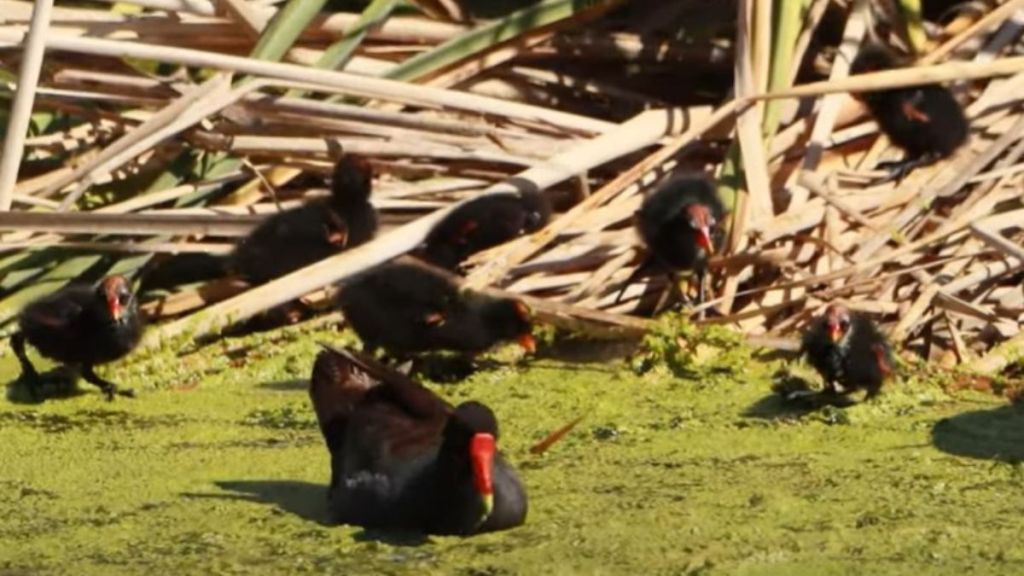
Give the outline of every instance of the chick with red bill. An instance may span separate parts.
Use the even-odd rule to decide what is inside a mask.
[[[139,342],[143,329],[136,298],[125,277],[114,275],[104,279],[96,286],[73,284],[28,304],[18,315],[18,332],[11,337],[11,346],[21,365],[23,379],[28,382],[37,396],[41,395],[41,378],[26,354],[25,343],[30,344],[43,356],[61,364],[79,369],[85,380],[99,387],[110,401],[115,395],[134,396],[130,389],[119,389],[114,383],[104,380],[95,373],[94,367],[117,360],[131,352]]]
[[[230,257],[228,267],[251,284],[262,284],[373,239],[377,229],[377,218],[375,210],[369,200],[372,187],[372,168],[366,161],[353,155],[345,154],[336,163],[333,173],[330,197],[309,202],[301,206],[274,214],[265,220],[240,242]]]
[[[698,287],[697,304],[703,303],[706,268],[709,257],[719,250],[725,237],[720,226],[725,214],[725,208],[715,189],[714,183],[702,175],[679,177],[666,182],[645,198],[634,218],[634,224],[646,248],[646,255],[641,264],[625,283],[619,295],[639,276],[657,271],[667,274],[674,286],[678,286],[678,274],[683,271],[691,272],[696,276]]]
[[[867,390],[866,399],[873,397],[879,393],[886,378],[891,376],[893,363],[891,348],[873,321],[865,314],[852,311],[840,304],[830,304],[822,315],[812,321],[802,335],[802,350],[810,363],[823,378],[826,393],[834,395],[845,395],[857,390]]]
[[[950,156],[967,140],[969,123],[960,104],[948,89],[938,84],[923,85],[866,92],[853,95],[862,101],[880,129],[893,144],[905,152],[903,161],[884,163],[880,167],[890,170],[890,178],[900,179],[915,168]],[[909,64],[890,49],[878,43],[870,43],[863,46],[851,66],[851,74],[860,74],[903,67]]]
[[[486,405],[471,400],[453,407],[421,384],[365,355],[351,350],[327,348],[318,355],[313,368],[309,393],[330,456],[332,475],[328,493],[329,505],[336,522],[372,528],[410,530],[430,534],[468,535],[512,528],[524,523],[527,511],[526,493],[516,473],[497,449],[499,434],[497,418]]]
[[[517,193],[486,195],[462,204],[449,214],[430,231],[417,255],[433,265],[453,271],[458,271],[460,264],[473,254],[504,243],[521,236],[537,231],[549,222],[551,211],[550,204],[544,195],[537,191],[524,191]]]
[[[502,342],[515,340],[529,353],[535,350],[530,309],[519,300],[495,297],[459,286],[443,272],[424,265],[408,263],[388,263],[357,276],[342,287],[337,301],[346,320],[363,342],[365,351],[374,352],[378,347],[397,358],[433,351],[446,350],[472,354],[480,353]]]

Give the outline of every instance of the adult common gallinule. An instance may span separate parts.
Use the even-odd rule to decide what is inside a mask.
[[[892,177],[899,178],[915,168],[949,156],[966,141],[969,125],[962,108],[950,91],[938,84],[923,85],[874,91],[854,94],[864,103],[872,117],[893,144],[905,151],[905,157],[902,161],[884,164],[892,173]],[[907,65],[903,58],[899,57],[890,49],[878,43],[868,43],[863,46],[851,66],[851,73],[856,74],[886,70]]]
[[[97,287],[73,284],[28,304],[18,315],[19,331],[11,337],[11,345],[21,365],[23,375],[38,396],[41,392],[41,378],[25,353],[25,343],[31,344],[43,356],[65,365],[79,368],[84,378],[101,389],[109,400],[116,394],[132,396],[132,390],[118,388],[115,384],[101,378],[94,372],[94,366],[110,362],[125,356],[137,346],[143,330],[136,299],[124,277],[108,276]]]
[[[826,308],[824,314],[811,322],[802,336],[802,351],[823,379],[826,393],[844,395],[859,389],[867,390],[867,399],[878,394],[885,378],[891,374],[893,362],[891,350],[884,337],[869,317],[861,313],[852,312],[843,305],[833,304]]]
[[[400,356],[439,350],[449,350],[473,354],[481,352],[501,342],[515,339],[528,352],[533,352],[535,344],[531,332],[530,311],[521,301],[495,297],[459,287],[443,273],[422,265],[403,263],[388,263],[362,274],[343,286],[337,300],[344,315],[364,344],[364,350],[371,352],[380,347],[390,354]]]
[[[658,271],[668,274],[675,286],[678,280],[677,276],[679,271],[690,271],[695,274],[698,285],[698,304],[704,301],[704,278],[708,257],[719,249],[724,238],[719,224],[724,216],[725,210],[712,182],[703,176],[685,176],[668,181],[646,197],[634,218],[634,224],[647,250],[646,258],[625,283],[619,297],[633,280],[643,274]]]
[[[267,218],[238,245],[229,260],[229,267],[252,284],[262,284],[372,239],[377,229],[376,213],[369,199],[372,183],[372,168],[362,159],[346,154],[339,159],[334,168],[330,197],[309,202],[301,206],[280,212]]]
[[[337,522],[373,528],[412,530],[426,533],[467,535],[516,527],[524,522],[527,511],[526,493],[514,470],[497,451],[498,423],[490,408],[478,402],[465,402],[454,408],[417,382],[361,353],[330,348],[319,353],[312,371],[310,395],[331,459],[330,507]]]
[[[460,263],[474,253],[499,245],[515,238],[535,231],[546,225],[550,217],[551,208],[544,195],[536,191],[525,191],[520,193],[483,196],[461,205],[435,226],[428,235],[418,255],[431,264],[454,271],[458,269]]]

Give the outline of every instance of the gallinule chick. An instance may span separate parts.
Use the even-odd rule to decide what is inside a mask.
[[[41,394],[40,376],[26,355],[25,343],[31,344],[43,356],[65,365],[79,368],[84,378],[101,389],[109,400],[116,394],[134,396],[131,390],[118,388],[115,384],[101,378],[94,372],[94,366],[114,361],[126,355],[138,345],[143,328],[136,300],[124,276],[108,276],[96,287],[85,285],[71,285],[28,304],[18,316],[19,331],[11,337],[11,345],[22,367],[22,377],[32,386],[36,396]]]
[[[229,267],[251,284],[262,284],[372,239],[377,229],[376,213],[369,200],[372,182],[372,169],[364,160],[346,154],[336,163],[333,174],[330,197],[309,202],[301,206],[270,216],[257,227],[236,248],[230,259]]]
[[[379,347],[396,357],[437,350],[449,350],[473,354],[481,352],[503,341],[515,340],[530,353],[534,351],[535,343],[531,333],[530,311],[520,300],[497,298],[458,286],[442,272],[417,264],[389,263],[373,269],[357,277],[342,287],[338,302],[344,316],[363,342],[365,351],[372,352]]]
[[[695,274],[698,285],[698,305],[704,301],[705,272],[708,258],[721,247],[724,236],[719,224],[724,216],[725,210],[712,182],[703,176],[685,176],[668,181],[645,198],[639,210],[634,217],[634,224],[647,250],[646,258],[625,283],[619,294],[619,298],[631,282],[641,275],[657,271],[668,274],[674,285],[678,283],[678,272],[690,271]]]
[[[901,178],[915,168],[950,156],[965,142],[968,134],[968,122],[962,108],[950,91],[939,84],[924,85],[867,92],[854,95],[864,103],[870,114],[892,143],[905,151],[905,158],[899,162],[884,163],[879,166],[892,172],[890,178]],[[909,65],[885,46],[872,42],[863,46],[851,66],[851,74],[859,74],[890,69]]]
[[[464,402],[455,408],[418,383],[362,354],[346,350],[325,349],[318,355],[312,371],[310,395],[331,459],[332,476],[329,491],[329,506],[338,522],[372,528],[411,530],[424,533],[466,535],[511,528],[523,524],[527,511],[526,493],[513,468],[502,457],[496,447],[499,436],[497,419],[488,407],[478,402]]]
[[[840,394],[845,395],[859,389],[867,390],[866,399],[878,394],[885,378],[891,374],[893,362],[891,350],[884,337],[869,317],[861,313],[856,313],[839,304],[833,304],[827,307],[823,315],[813,320],[802,335],[802,351],[823,379],[826,393],[834,395]]]
[[[474,253],[499,245],[522,235],[534,232],[547,224],[551,211],[549,203],[542,193],[535,191],[525,191],[520,193],[483,196],[461,205],[435,226],[428,235],[418,255],[427,262],[454,272],[464,260]]]

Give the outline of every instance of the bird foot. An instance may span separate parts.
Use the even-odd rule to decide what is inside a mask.
[[[113,401],[116,396],[120,396],[130,398],[135,398],[136,396],[134,389],[124,389],[120,388],[115,385],[111,385],[103,388],[102,391],[107,401]]]
[[[874,181],[873,184],[878,185],[894,181],[898,184],[911,172],[918,167],[931,163],[933,159],[927,156],[913,158],[908,158],[898,161],[887,161],[879,163],[876,167],[876,170],[888,172],[888,174],[880,179]]]

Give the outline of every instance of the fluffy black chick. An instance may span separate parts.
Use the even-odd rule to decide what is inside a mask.
[[[19,331],[11,337],[11,345],[22,367],[22,376],[32,387],[36,395],[41,395],[41,381],[38,373],[28,358],[24,348],[26,342],[36,348],[41,355],[62,364],[78,368],[85,379],[100,388],[109,400],[116,394],[132,396],[132,390],[119,390],[116,385],[99,377],[94,370],[94,366],[117,360],[132,351],[138,344],[143,328],[135,297],[124,277],[114,275],[106,278],[96,287],[85,285],[71,285],[28,304],[18,315]]]
[[[900,178],[914,168],[945,158],[953,154],[967,139],[969,125],[962,108],[951,92],[939,84],[924,85],[867,92],[855,94],[865,105],[873,118],[892,143],[906,152],[904,160],[884,165],[892,171],[893,178]],[[879,44],[871,43],[863,46],[851,66],[851,74],[858,74],[891,69],[908,65],[888,48]]]
[[[549,221],[551,211],[550,204],[542,193],[535,191],[526,191],[519,193],[489,195],[478,198],[461,205],[435,226],[428,235],[418,255],[427,262],[455,272],[461,263],[471,255],[540,229]]]
[[[372,171],[369,164],[357,157],[346,154],[336,163],[333,174],[330,197],[309,202],[301,206],[275,214],[267,218],[238,245],[230,258],[229,267],[251,284],[262,284],[372,239],[377,229],[376,213],[369,200],[372,184]]]
[[[802,350],[810,363],[823,378],[826,392],[832,394],[846,394],[862,388],[867,391],[867,399],[879,394],[884,381],[892,372],[893,361],[890,347],[882,334],[867,315],[853,312],[838,303],[827,307],[823,315],[813,320],[802,335]]]
[[[519,300],[494,297],[458,286],[441,272],[417,264],[391,263],[375,268],[355,278],[343,286],[338,298],[339,305],[346,319],[363,342],[365,350],[372,351],[379,347],[395,357],[403,357],[423,352],[449,350],[473,354],[481,352],[503,341],[516,340],[530,353],[534,350],[529,309]]]
[[[646,197],[634,218],[634,225],[647,250],[644,261],[624,284],[622,291],[636,278],[643,274],[658,271],[669,275],[674,285],[678,282],[678,273],[686,270],[695,274],[698,282],[698,304],[704,301],[704,279],[708,258],[721,247],[724,237],[720,224],[725,214],[725,208],[715,189],[714,184],[704,176],[685,176],[668,181]]]

